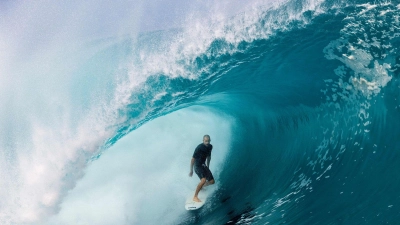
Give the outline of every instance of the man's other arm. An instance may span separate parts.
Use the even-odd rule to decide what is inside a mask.
[[[193,174],[193,168],[195,160],[193,157],[192,157],[190,165],[190,171],[189,176],[191,177]]]

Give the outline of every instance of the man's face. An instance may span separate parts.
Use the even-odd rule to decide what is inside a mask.
[[[207,146],[209,145],[211,140],[209,139],[211,138],[206,137],[203,139],[203,143]]]

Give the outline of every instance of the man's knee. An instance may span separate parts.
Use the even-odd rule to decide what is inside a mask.
[[[214,184],[215,183],[214,179],[213,179],[209,181],[209,184]]]
[[[204,183],[202,184],[206,183],[206,178],[202,178],[200,181],[200,183]]]

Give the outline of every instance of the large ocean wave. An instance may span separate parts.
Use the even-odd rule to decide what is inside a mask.
[[[55,23],[39,26],[45,17],[23,16],[26,12],[53,14],[42,6],[31,4],[33,11],[15,3],[3,3],[6,22],[14,18],[23,24],[33,18],[32,26],[40,29],[28,34],[9,25],[6,31],[1,33],[0,56],[2,60],[0,89],[1,97],[0,218],[1,224],[316,224],[396,224],[400,217],[397,191],[400,185],[396,176],[400,163],[399,119],[400,114],[399,83],[400,5],[394,2],[332,1],[254,1],[232,7],[227,3],[195,5],[179,11],[180,24],[153,31],[138,31],[149,6],[144,3],[126,9],[124,23],[109,22],[115,31],[110,35],[100,32],[94,37],[84,32],[88,24],[79,25],[92,9],[90,4],[76,8],[70,19],[71,25],[65,26]],[[198,179],[188,177],[190,159],[194,149],[206,133],[211,135],[214,147],[211,168],[216,178],[212,197],[200,211],[188,212],[183,207],[186,197],[194,191]],[[131,29],[128,35],[117,36],[119,29]],[[54,12],[67,6],[49,6]],[[99,23],[94,16],[89,16],[94,25]],[[129,9],[137,13],[131,17]],[[126,23],[130,19],[138,23]]]

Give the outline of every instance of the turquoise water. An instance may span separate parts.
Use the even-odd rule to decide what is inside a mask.
[[[358,1],[287,1],[273,6],[260,4],[228,17],[189,21],[183,27],[142,33],[135,37],[111,38],[69,46],[55,57],[32,60],[19,70],[18,83],[2,88],[2,92],[14,96],[4,103],[10,109],[2,112],[2,200],[0,207],[1,224],[287,224],[396,224],[400,218],[400,182],[397,176],[400,166],[399,120],[400,116],[399,50],[400,42],[400,5],[394,2],[372,3]],[[215,173],[217,183],[212,190],[212,197],[201,210],[190,212],[184,210],[184,199],[194,191],[197,180],[187,176],[191,154],[205,133],[210,134],[214,148],[211,170]],[[47,69],[36,65],[44,60],[49,63]],[[67,56],[76,54],[80,56],[70,61]],[[24,87],[20,91],[11,87]]]

